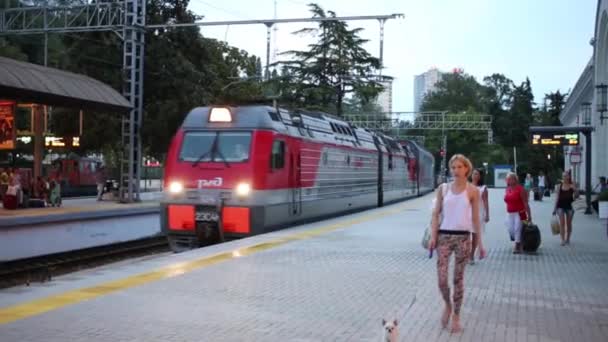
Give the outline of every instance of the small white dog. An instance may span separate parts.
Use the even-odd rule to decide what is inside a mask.
[[[384,319],[382,319],[383,332],[382,337],[382,342],[397,342],[398,340],[398,322],[396,318],[392,321],[387,321]]]

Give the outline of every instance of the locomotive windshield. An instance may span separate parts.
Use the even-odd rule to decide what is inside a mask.
[[[222,162],[226,163],[235,162],[243,162],[248,160],[251,140],[251,133],[245,132],[186,132],[184,138],[179,157],[181,161],[196,162]]]

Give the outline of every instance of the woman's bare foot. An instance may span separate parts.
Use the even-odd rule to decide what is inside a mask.
[[[460,323],[459,315],[454,314],[452,320],[451,334],[452,333],[460,333],[462,330]]]
[[[443,328],[446,328],[449,322],[452,310],[451,306],[446,305],[444,309],[444,310],[441,321]]]

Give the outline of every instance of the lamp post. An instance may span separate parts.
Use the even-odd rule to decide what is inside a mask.
[[[597,112],[600,113],[600,117],[601,123],[603,126],[603,121],[604,119],[608,119],[608,116],[604,116],[603,113],[607,111],[608,91],[608,85],[602,83],[597,85],[596,86],[596,100]]]
[[[591,103],[589,102],[585,102],[581,104],[582,124],[586,126],[592,125],[591,124]]]

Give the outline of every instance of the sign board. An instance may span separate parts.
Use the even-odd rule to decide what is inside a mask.
[[[63,137],[45,136],[45,147],[50,149],[55,148],[76,148],[80,147],[80,137],[77,136],[73,137]]]
[[[506,188],[506,177],[508,173],[512,171],[512,165],[495,165],[494,168],[494,187],[497,188]]]
[[[560,132],[536,132],[532,134],[532,145],[539,145],[548,146],[552,145],[557,146],[575,146],[579,144],[579,134],[575,132],[562,133]]]
[[[581,153],[577,152],[571,152],[570,155],[570,163],[573,164],[577,164],[581,163]]]
[[[67,149],[80,147],[80,137],[76,136],[67,136],[63,137],[49,136],[44,136],[45,143],[45,147],[50,149],[67,148]],[[29,144],[34,141],[34,137],[30,135],[24,136],[18,136],[15,140],[24,144]]]
[[[14,103],[10,102],[0,102],[0,150],[8,150],[15,149],[16,142],[15,114],[14,116],[15,108]]]

